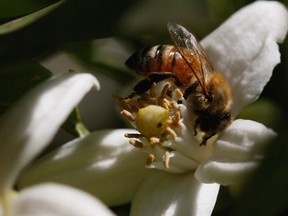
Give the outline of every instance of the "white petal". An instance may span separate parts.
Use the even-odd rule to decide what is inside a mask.
[[[150,174],[142,185],[132,203],[131,212],[132,216],[173,216],[210,216],[213,210],[217,197],[219,188],[219,184],[203,184],[197,181],[192,174],[172,174],[152,169]]]
[[[74,188],[67,186],[57,184],[53,184],[42,184],[28,188],[20,192],[19,196],[14,200],[12,207],[12,216],[79,216],[93,216],[97,215],[106,216],[111,216],[115,215],[98,200],[94,197],[84,192]]]
[[[2,189],[12,184],[18,172],[29,162],[50,142],[61,125],[65,120],[72,110],[92,87],[100,88],[98,81],[91,74],[64,74],[54,77],[37,86],[28,93],[6,113],[2,117],[0,127],[0,154],[1,162],[0,171],[1,175],[0,182],[0,188]]]
[[[277,43],[282,42],[286,36],[288,25],[288,14],[286,9],[281,3],[274,1],[258,1],[245,7],[236,13],[216,30],[201,42],[215,67],[215,68],[223,72],[231,85],[233,93],[234,106],[232,111],[234,116],[246,105],[257,99],[263,88],[269,80],[272,74],[273,69],[280,61],[280,55]]]
[[[146,154],[128,143],[128,139],[124,137],[124,133],[135,133],[135,130],[121,129],[116,130],[107,130],[94,132],[85,137],[74,140],[47,155],[34,164],[20,177],[19,184],[20,188],[35,184],[42,182],[52,181],[67,184],[81,189],[93,194],[109,205],[118,205],[131,201],[140,183],[143,179],[147,170],[145,168]]]
[[[248,175],[256,169],[264,155],[267,146],[275,136],[275,132],[261,124],[250,120],[239,120],[233,121],[232,125],[227,128],[215,143],[214,151],[211,158],[199,165],[196,171],[195,175],[198,180],[205,183],[212,183],[216,182],[223,185],[244,182]]]
[[[119,122],[118,114],[115,110],[115,101],[111,99],[111,95],[119,95],[119,90],[123,88],[123,84],[113,79],[102,73],[97,73],[94,68],[92,68],[78,59],[74,56],[65,52],[57,52],[49,56],[45,59],[40,62],[44,67],[56,73],[63,71],[67,71],[67,68],[73,68],[73,70],[79,72],[84,71],[96,75],[97,79],[101,84],[101,91],[99,94],[95,94],[95,92],[88,93],[78,106],[81,114],[81,119],[90,130],[94,130],[102,128],[111,128],[120,123]],[[91,45],[97,47],[97,52],[101,52],[101,57],[101,59],[105,59],[105,62],[112,66],[116,67],[120,66],[121,61],[121,66],[126,69],[124,64],[127,54],[123,53],[120,44],[121,43],[114,38],[105,38],[107,39],[97,40],[93,41]],[[117,60],[120,62],[116,64]],[[118,49],[122,51],[119,52]],[[102,54],[106,53],[104,56]],[[108,59],[109,63],[107,61]]]

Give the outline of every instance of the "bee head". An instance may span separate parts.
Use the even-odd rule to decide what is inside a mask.
[[[201,144],[201,145],[205,145],[207,140],[216,134],[220,132],[225,129],[228,125],[230,125],[232,121],[232,117],[230,112],[221,112],[223,113],[213,114],[213,115],[208,113],[199,115],[195,122],[196,127],[199,127],[200,131],[204,132],[203,140]]]

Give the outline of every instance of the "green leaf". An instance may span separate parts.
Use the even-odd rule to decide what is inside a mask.
[[[39,10],[52,4],[58,1],[56,0],[36,0],[38,1],[32,0],[1,0],[0,3],[0,19],[4,20],[13,17],[21,16],[29,14]]]
[[[14,65],[8,65],[0,67],[0,113],[1,114],[8,108],[17,100],[29,90],[38,84],[49,78],[53,74],[39,64],[31,61],[28,62],[25,62]]]
[[[96,40],[70,44],[64,48],[66,52],[73,55],[88,67],[109,77],[123,84],[130,82],[136,77],[136,73],[132,74],[126,67],[124,63],[130,54],[124,47],[120,47],[120,43],[117,43],[117,41],[109,38],[109,39]]]
[[[60,1],[47,7],[31,14],[27,15],[17,19],[11,21],[4,24],[0,25],[0,35],[7,34],[20,29],[30,24],[35,21],[44,16],[53,10],[60,5],[64,1]]]
[[[57,49],[64,44],[76,41],[107,37],[115,34],[119,20],[122,15],[130,6],[136,2],[135,0],[127,0],[123,1],[113,0],[99,0],[95,1],[91,0],[75,1],[69,0],[71,1],[65,1],[61,4],[55,10],[51,10],[48,14],[26,26],[25,28],[21,28],[17,31],[13,31],[8,34],[0,35],[0,63],[15,62],[26,60],[30,58],[38,57],[43,54]]]
[[[89,134],[89,132],[88,130],[82,122],[81,119],[79,109],[76,107],[69,116],[68,118],[62,126],[63,129],[67,132],[75,136],[84,136],[88,134]]]

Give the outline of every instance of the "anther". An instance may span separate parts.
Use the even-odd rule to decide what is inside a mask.
[[[177,136],[176,132],[171,128],[169,127],[167,127],[166,132],[169,134],[175,139]]]
[[[175,101],[171,101],[170,103],[172,108],[177,109],[179,109],[179,106],[177,102]]]
[[[177,100],[181,100],[183,98],[183,94],[181,90],[180,90],[178,87],[175,91],[177,99]]]
[[[149,154],[146,160],[146,164],[149,165],[155,161],[155,156],[153,154]]]
[[[141,134],[133,134],[127,133],[123,135],[127,138],[140,138],[144,136]]]
[[[143,148],[143,143],[135,139],[131,139],[129,140],[129,144],[130,144],[135,147],[140,149]]]
[[[169,110],[169,104],[164,101],[162,105],[161,106],[167,110]]]
[[[166,96],[169,89],[169,84],[166,84],[163,88],[161,92],[161,97],[165,98],[165,96]]]
[[[131,112],[130,112],[126,110],[122,110],[120,113],[121,115],[125,117],[130,121],[135,121],[135,119]]]
[[[150,137],[149,140],[149,142],[152,146],[160,143],[160,139],[157,137]]]
[[[173,118],[173,124],[178,125],[181,118],[181,114],[179,110],[177,111],[176,112]]]
[[[170,160],[169,156],[169,152],[167,151],[163,154],[163,158],[161,159],[163,159],[163,163],[164,167],[168,169],[169,167],[169,158]]]

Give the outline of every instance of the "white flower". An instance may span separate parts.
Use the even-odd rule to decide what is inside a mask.
[[[146,139],[141,139],[141,143],[131,142],[147,152],[151,151],[156,160],[149,158],[148,166],[155,169],[144,169],[143,162],[148,155],[128,145],[128,141],[123,137],[124,133],[132,134],[138,131],[125,129],[100,131],[91,134],[85,137],[74,140],[41,159],[25,172],[19,182],[19,187],[24,187],[48,180],[63,183],[84,189],[97,196],[109,205],[119,205],[132,200],[131,215],[210,215],[215,205],[220,184],[226,185],[243,182],[248,174],[252,172],[259,163],[264,155],[265,145],[276,135],[272,130],[259,123],[248,120],[237,119],[214,140],[214,144],[208,142],[206,146],[199,146],[199,140],[194,136],[193,123],[187,116],[191,115],[184,105],[178,106],[183,118],[179,120],[181,127],[176,133],[175,140],[169,139],[162,143],[156,140],[155,149],[144,143]],[[221,26],[201,42],[208,55],[216,68],[223,72],[232,88],[233,96],[232,114],[235,118],[241,109],[258,98],[272,74],[273,68],[281,61],[277,43],[284,41],[288,26],[288,16],[286,8],[279,2],[257,1],[236,13]],[[164,155],[163,164],[160,158]],[[164,152],[169,148],[168,155]],[[178,110],[177,105],[173,112]],[[162,117],[165,118],[165,112]]]
[[[87,193],[71,187],[53,183],[46,183],[33,186],[20,191],[16,194],[13,189],[15,183],[20,171],[32,161],[50,142],[60,127],[74,108],[92,87],[99,89],[99,83],[91,74],[62,74],[51,78],[34,88],[8,110],[1,118],[0,131],[0,137],[1,141],[0,148],[0,215],[5,216],[11,215],[15,216],[52,215],[94,215],[98,213],[100,215],[113,215],[104,205],[95,198]]]

